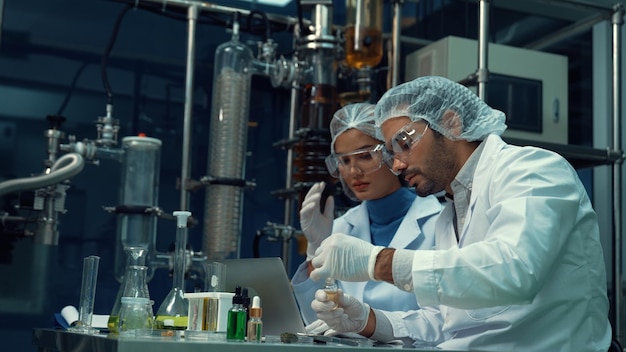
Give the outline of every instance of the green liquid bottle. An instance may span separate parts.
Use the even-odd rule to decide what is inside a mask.
[[[228,312],[227,325],[227,333],[226,335],[227,341],[245,341],[246,334],[247,318],[247,313],[243,305],[243,298],[241,294],[241,287],[237,286],[232,302],[233,303],[231,308]]]

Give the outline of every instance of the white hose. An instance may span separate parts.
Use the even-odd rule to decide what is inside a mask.
[[[45,187],[59,183],[74,176],[82,171],[84,164],[84,159],[79,153],[70,153],[64,155],[57,160],[52,166],[49,174],[10,180],[0,183],[0,196],[10,193],[19,191],[30,190]],[[68,165],[61,166],[66,163]]]

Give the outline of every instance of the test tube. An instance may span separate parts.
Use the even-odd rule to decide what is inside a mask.
[[[82,281],[80,299],[79,318],[75,326],[70,329],[72,331],[84,333],[95,333],[97,330],[91,327],[93,312],[98,270],[100,257],[92,255],[84,258],[83,265]]]

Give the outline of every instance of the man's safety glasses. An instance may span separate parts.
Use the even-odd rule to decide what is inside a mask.
[[[391,146],[391,150],[384,149],[383,161],[393,172],[393,158],[397,159],[406,164],[412,148],[416,146],[423,137],[428,129],[428,125],[426,125],[421,133],[418,133],[417,129],[420,125],[415,121],[414,121],[402,127],[390,140]]]

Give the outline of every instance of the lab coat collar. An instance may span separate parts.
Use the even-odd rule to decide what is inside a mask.
[[[390,242],[389,247],[398,248],[405,248],[410,244],[421,236],[424,236],[419,225],[425,219],[438,214],[441,210],[442,206],[437,198],[432,195],[427,197],[417,197],[407,212],[407,216],[404,217],[398,229]],[[364,241],[371,242],[371,235],[367,207],[363,204],[351,209],[344,216],[345,221],[354,228],[353,234]]]
[[[397,234],[405,234],[400,236],[396,235],[393,237],[388,247],[393,248],[405,248],[418,238],[424,236],[420,223],[424,223],[424,220],[435,215],[439,214],[442,208],[441,204],[437,198],[433,196],[424,197],[424,198],[418,196],[409,209],[407,213],[409,216],[404,217],[396,233]]]
[[[489,175],[490,173],[489,169],[496,163],[499,152],[501,150],[507,145],[498,135],[490,134],[483,142],[484,144],[482,153],[474,172],[472,183],[472,190],[469,204],[468,213],[465,219],[471,219],[475,203],[478,195],[483,194],[483,189],[488,186],[488,182],[482,182],[481,175]],[[459,236],[459,244],[462,244],[465,233],[471,221],[466,220]],[[478,182],[474,182],[474,180],[478,180]]]

